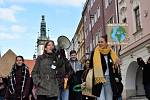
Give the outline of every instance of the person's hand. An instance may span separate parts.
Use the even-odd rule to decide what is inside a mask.
[[[32,95],[29,95],[29,100],[32,100]]]
[[[81,85],[81,89],[84,89],[86,86],[86,82],[83,82]]]
[[[25,96],[24,94],[22,98],[23,98],[24,100]]]
[[[64,78],[64,89],[66,89],[67,88],[68,78]]]
[[[0,86],[0,90],[5,88],[3,84]]]
[[[64,81],[68,81],[68,80],[67,76],[65,79],[64,77]]]
[[[119,82],[119,79],[117,78],[114,79],[116,80],[114,81]]]
[[[117,59],[116,64],[121,65],[122,65],[122,61],[119,59]]]

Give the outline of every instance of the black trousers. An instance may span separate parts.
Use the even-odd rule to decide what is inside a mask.
[[[82,92],[76,92],[72,91],[72,93],[69,93],[69,100],[82,100]]]
[[[5,100],[21,100],[21,98],[18,98],[14,96],[11,96]],[[22,100],[29,100],[29,97],[25,97],[27,98],[23,98]]]
[[[144,84],[144,86],[145,94],[148,99],[149,100],[150,100],[150,83],[146,83],[148,84]]]
[[[82,95],[82,100],[96,100],[96,98],[88,96]]]
[[[79,92],[73,91],[73,87],[76,86],[74,84],[70,84],[69,91],[69,100],[82,100],[82,92],[80,90]]]
[[[37,95],[37,100],[57,100],[57,97],[49,97],[45,95]]]

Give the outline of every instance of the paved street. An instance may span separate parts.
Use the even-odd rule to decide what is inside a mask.
[[[141,96],[137,97],[132,97],[129,99],[127,100],[149,100],[144,96]]]

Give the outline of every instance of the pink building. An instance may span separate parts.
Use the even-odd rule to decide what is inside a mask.
[[[136,60],[138,57],[142,57],[146,63],[147,60],[149,56],[150,58],[150,27],[149,29],[150,23],[150,0],[118,0],[119,10],[119,17],[120,23],[127,23],[128,25],[128,35],[129,33],[128,40],[128,44],[122,47],[121,56],[121,57],[123,64],[121,70],[122,68],[122,73],[124,86],[124,90],[123,97],[127,99],[130,98],[138,97],[142,95],[145,95],[143,86],[142,81],[142,71],[139,67],[136,61]],[[146,100],[144,97],[140,100]]]

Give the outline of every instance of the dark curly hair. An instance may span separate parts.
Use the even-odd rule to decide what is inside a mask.
[[[23,56],[19,56],[21,55],[17,56],[16,57],[15,61],[17,61],[17,58],[21,58],[24,63],[24,59]]]

